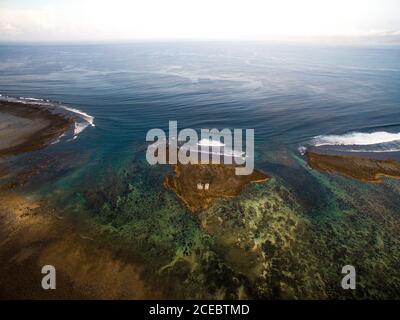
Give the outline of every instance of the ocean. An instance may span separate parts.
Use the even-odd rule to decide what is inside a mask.
[[[396,133],[400,122],[398,110],[400,72],[399,47],[381,48],[323,47],[299,45],[272,45],[256,43],[162,43],[156,44],[137,43],[121,45],[81,45],[1,46],[0,55],[0,94],[52,100],[73,106],[90,114],[96,119],[97,129],[84,133],[91,138],[113,146],[117,140],[122,145],[135,141],[143,142],[145,134],[150,128],[167,128],[169,120],[177,120],[181,128],[255,128],[257,143],[268,144],[277,140],[288,146],[296,146],[317,135],[344,134],[354,131],[359,132],[387,131]]]
[[[166,264],[187,250],[194,250],[193,242],[176,238],[179,232],[192,240],[193,230],[219,212],[215,207],[196,217],[186,211],[191,220],[178,227],[173,220],[163,219],[160,225],[160,216],[176,209],[185,212],[184,206],[162,186],[162,177],[172,169],[168,167],[153,169],[144,162],[147,131],[154,128],[168,129],[168,121],[178,121],[178,129],[189,128],[238,128],[255,130],[255,167],[274,178],[263,190],[262,185],[254,186],[238,198],[241,207],[221,204],[233,216],[239,212],[252,222],[240,229],[237,225],[230,234],[252,233],[251,247],[255,243],[274,246],[294,241],[293,251],[282,253],[279,248],[271,249],[287,259],[269,267],[274,276],[268,280],[271,290],[257,290],[255,270],[250,271],[235,260],[242,259],[236,251],[229,257],[220,256],[232,272],[248,278],[249,297],[288,297],[291,291],[276,286],[285,281],[294,287],[296,297],[315,297],[310,292],[320,292],[317,285],[311,284],[309,290],[300,290],[315,271],[323,249],[329,251],[323,266],[328,274],[323,290],[327,296],[340,297],[344,293],[331,288],[338,279],[328,260],[356,264],[363,260],[372,280],[363,282],[363,290],[357,297],[377,297],[393,294],[400,288],[399,276],[393,276],[400,253],[399,226],[399,181],[387,178],[382,184],[366,183],[334,174],[318,173],[308,167],[302,154],[305,148],[326,146],[345,152],[366,152],[396,154],[400,149],[400,47],[392,46],[370,47],[332,46],[246,42],[180,42],[144,43],[112,44],[0,45],[0,95],[10,97],[64,106],[77,120],[74,137],[64,137],[42,150],[10,160],[13,166],[23,166],[34,156],[51,159],[48,166],[25,187],[24,192],[55,203],[62,210],[69,210],[78,215],[83,212],[122,237],[143,243],[143,247],[135,247],[135,251],[156,250],[162,247],[169,252],[161,259]],[[258,215],[250,219],[246,208],[257,205],[246,201],[266,198],[275,201],[272,205],[281,214],[292,217],[296,227],[302,220],[309,233],[294,233],[283,223],[271,232],[280,235],[280,240],[266,232],[272,227]],[[190,282],[182,296],[193,297],[198,289],[205,294],[200,297],[214,297],[215,292],[204,283],[189,278],[187,269],[173,277]],[[312,265],[301,277],[295,276],[290,281],[279,272],[283,265],[295,274],[300,262]],[[137,196],[135,204],[142,211],[136,213],[119,202],[130,201],[130,192],[136,188],[146,192]],[[380,257],[365,256],[361,253],[369,237],[379,240],[368,247],[373,253],[383,242]],[[373,266],[381,263],[387,274],[381,285],[376,280],[380,275]],[[296,243],[308,243],[310,252],[302,258],[294,259],[302,249]],[[215,236],[216,252],[222,251],[224,241]],[[147,198],[149,193],[168,194],[156,200]],[[234,286],[227,279],[224,283],[215,282],[214,287]],[[145,265],[157,264],[147,256]],[[155,207],[164,210],[151,217]],[[208,275],[212,272],[198,269],[199,274]],[[159,232],[159,238],[153,239],[152,231]],[[144,219],[144,210],[151,216]],[[162,234],[167,228],[172,234]],[[213,237],[213,231],[206,231]]]

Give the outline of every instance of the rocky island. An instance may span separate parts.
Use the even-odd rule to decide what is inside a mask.
[[[230,198],[239,194],[249,183],[256,182],[262,182],[270,179],[267,175],[260,171],[254,170],[252,174],[248,175],[235,175],[235,165],[217,164],[190,164],[186,165],[178,164],[175,167],[175,176],[169,175],[165,177],[164,184],[166,188],[175,192],[178,197],[188,208],[192,212],[207,208],[216,200],[222,198]]]

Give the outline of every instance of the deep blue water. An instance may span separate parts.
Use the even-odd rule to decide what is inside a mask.
[[[75,151],[87,155],[87,166],[109,160],[116,161],[131,157],[136,147],[144,145],[146,132],[152,128],[167,128],[169,120],[177,120],[180,128],[254,128],[257,147],[272,149],[284,146],[296,152],[299,145],[318,135],[343,134],[353,131],[400,133],[400,47],[368,48],[247,43],[216,43],[148,43],[85,45],[0,45],[0,94],[5,95],[50,99],[81,110],[93,116],[96,127],[89,127],[79,135],[78,139],[49,147]]]

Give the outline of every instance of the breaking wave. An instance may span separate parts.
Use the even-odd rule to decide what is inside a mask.
[[[196,144],[200,146],[221,147],[225,146],[225,144],[217,140],[207,139],[202,139]]]
[[[299,152],[303,154],[310,148],[323,148],[328,150],[332,150],[346,152],[371,152],[375,153],[384,152],[400,152],[400,133],[393,133],[382,131],[368,133],[356,132],[352,132],[341,135],[326,135],[316,136],[304,145],[299,147]]]
[[[367,133],[355,132],[350,133],[342,135],[336,135],[318,136],[312,139],[312,143],[314,146],[335,145],[372,145],[379,144],[388,143],[396,141],[400,142],[400,133],[391,133],[382,131],[382,132]]]
[[[66,110],[75,114],[79,117],[85,121],[81,122],[75,121],[74,135],[74,139],[76,137],[84,130],[90,125],[90,126],[95,127],[94,121],[94,117],[80,110],[74,108],[63,106],[60,107]]]

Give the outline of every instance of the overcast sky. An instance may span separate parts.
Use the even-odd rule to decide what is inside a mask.
[[[96,41],[184,39],[238,39],[259,40],[297,38],[339,38],[379,36],[391,38],[400,36],[400,0],[394,0],[112,0],[108,1],[100,0],[0,0],[0,41]]]

